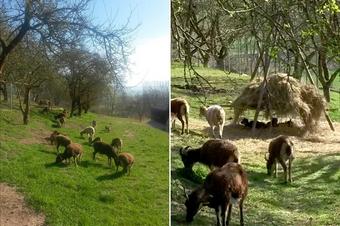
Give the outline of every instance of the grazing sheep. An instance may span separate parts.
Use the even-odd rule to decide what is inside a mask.
[[[241,122],[240,123],[244,125],[246,127],[252,128],[254,123],[254,121],[248,121],[248,119],[247,118],[243,118]],[[257,121],[255,128],[259,129],[262,128],[266,128],[267,126],[267,124],[259,121]]]
[[[48,106],[49,109],[51,107],[51,103],[50,100],[46,99],[42,99],[44,100],[39,100],[38,103],[38,105],[43,106]]]
[[[80,132],[81,137],[83,137],[83,134],[87,134],[88,136],[93,137],[95,135],[95,131],[94,127],[90,126],[87,127]]]
[[[59,163],[65,160],[69,161],[70,158],[73,157],[74,162],[77,167],[77,161],[80,161],[83,153],[83,149],[81,145],[77,143],[70,143],[70,144],[66,146],[65,150],[62,154],[58,154],[56,158],[56,163]]]
[[[66,115],[67,113],[65,109],[63,112],[59,113],[53,117],[55,118],[53,119],[57,120],[61,118],[66,118]]]
[[[128,172],[128,175],[130,175],[130,170],[134,162],[134,156],[129,153],[120,153],[118,156],[118,165],[116,165],[116,171],[118,171],[118,166],[122,166],[125,172]]]
[[[64,146],[66,149],[66,146],[70,144],[72,142],[71,139],[66,136],[59,134],[60,135],[56,135],[55,138],[55,142],[57,149],[57,153],[59,153],[59,146]]]
[[[111,130],[111,126],[105,126],[105,130],[106,132],[110,132]]]
[[[114,138],[111,143],[111,146],[115,147],[116,149],[117,147],[117,150],[121,151],[123,143],[122,139],[118,138]]]
[[[207,206],[216,210],[217,225],[221,225],[219,213],[222,216],[222,225],[228,225],[231,218],[232,205],[234,204],[239,206],[240,218],[240,225],[244,226],[243,213],[243,203],[247,195],[248,189],[248,181],[246,173],[239,163],[227,163],[222,167],[210,172],[205,179],[204,184],[195,189],[190,195],[186,195],[186,200],[185,204],[186,208],[186,222],[192,222],[194,217],[202,206]],[[226,218],[226,213],[228,210],[227,216]]]
[[[96,137],[95,139],[91,140],[90,145],[93,145],[93,143],[102,141],[100,137]]]
[[[94,127],[95,128],[97,124],[96,121],[97,120],[93,120],[91,124],[93,128]]]
[[[65,122],[65,118],[64,117],[60,117],[62,118],[58,118],[56,121],[57,123],[57,127],[61,128],[64,124]]]
[[[173,128],[175,125],[175,118],[177,117],[181,122],[182,126],[182,130],[181,134],[185,133],[184,132],[184,121],[182,117],[184,116],[185,117],[186,131],[187,135],[189,133],[188,126],[188,122],[189,106],[188,102],[184,99],[180,98],[173,98],[175,99],[171,99],[171,110],[172,122]]]
[[[202,147],[195,149],[190,148],[190,146],[180,149],[180,153],[184,167],[188,169],[192,169],[193,165],[197,162],[207,165],[211,170],[215,167],[221,167],[228,162],[233,162],[240,163],[240,155],[235,145],[225,140],[217,139],[212,139],[204,143]]]
[[[99,141],[93,143],[94,152],[93,153],[93,160],[95,160],[95,157],[97,153],[103,154],[107,156],[108,158],[108,162],[109,166],[112,166],[112,158],[114,159],[116,167],[117,165],[118,167],[118,154],[117,154],[115,149],[109,144]]]
[[[53,133],[51,134],[49,139],[51,143],[51,145],[53,145],[55,141],[56,137],[56,136],[60,134],[59,132],[55,130],[56,131],[51,132]]]
[[[223,108],[221,106],[217,105],[213,105],[209,107],[208,108],[203,106],[201,107],[200,108],[200,116],[205,116],[211,128],[214,138],[216,138],[215,131],[214,132],[215,126],[218,128],[219,134],[219,138],[222,139],[223,129],[225,122],[225,112]]]
[[[293,143],[289,137],[281,135],[277,137],[270,142],[268,152],[269,156],[266,155],[265,157],[267,169],[267,174],[271,176],[273,169],[273,165],[275,165],[274,172],[275,170],[275,177],[277,177],[278,169],[278,163],[280,163],[284,171],[285,182],[287,183],[288,182],[287,173],[287,163],[288,161],[288,166],[289,182],[292,182],[292,175],[291,168],[292,162],[294,159],[294,147]]]

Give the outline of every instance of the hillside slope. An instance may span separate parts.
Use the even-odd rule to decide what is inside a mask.
[[[64,127],[56,130],[67,135],[74,141],[83,145],[85,153],[80,165],[77,169],[72,162],[70,165],[62,164],[54,164],[56,156],[56,148],[45,139],[53,130],[53,114],[42,115],[37,108],[33,108],[29,125],[22,125],[20,112],[16,109],[10,110],[2,105],[0,109],[0,182],[5,182],[15,187],[24,194],[27,202],[36,210],[46,215],[46,225],[167,225],[168,219],[168,134],[163,131],[153,128],[146,124],[129,119],[111,117],[89,113],[79,117],[67,119]],[[131,176],[122,173],[122,167],[117,174],[114,168],[108,166],[106,157],[98,154],[96,162],[92,160],[93,149],[88,144],[87,139],[80,137],[79,131],[90,124],[93,119],[97,120],[96,136],[100,136],[107,143],[117,136],[123,139],[123,151],[135,155],[135,163],[131,170]],[[111,125],[112,131],[108,134],[104,129],[105,125]]]

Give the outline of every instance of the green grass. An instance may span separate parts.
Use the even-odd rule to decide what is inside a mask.
[[[323,143],[311,143],[295,136],[297,149],[296,158],[293,163],[293,183],[287,185],[283,183],[283,175],[280,167],[278,178],[267,177],[264,156],[271,138],[277,135],[278,130],[253,136],[239,128],[233,128],[229,130],[225,126],[225,138],[230,139],[237,145],[241,153],[242,164],[248,174],[249,190],[244,207],[245,225],[340,225],[338,214],[340,210],[340,150],[337,149],[339,141],[330,140]],[[194,173],[189,173],[183,170],[183,165],[178,152],[179,148],[185,146],[199,147],[209,138],[201,136],[201,129],[208,131],[206,122],[205,128],[191,129],[190,134],[180,136],[178,130],[173,131],[171,138],[171,201],[171,213],[172,225],[185,225],[185,211],[183,191],[182,186],[191,190],[199,186],[209,172],[208,168],[200,164],[194,165]],[[198,68],[199,72],[206,76],[215,85],[226,89],[228,93],[208,95],[207,104],[218,104],[226,106],[228,101],[233,99],[238,95],[249,80],[249,76],[232,74],[228,75],[222,71],[211,69]],[[198,119],[198,109],[201,104],[193,92],[183,89],[172,87],[172,97],[184,97],[189,101],[191,109],[189,117]],[[211,225],[216,224],[215,211],[205,207],[195,216],[193,225]],[[181,64],[173,64],[172,69],[172,85],[184,84],[183,71]],[[330,114],[333,120],[340,121],[339,97],[337,93],[332,92],[331,110]],[[239,225],[238,209],[234,207],[232,214],[231,225]],[[225,107],[227,118],[233,115],[232,109]],[[246,113],[252,117],[254,113],[250,111]],[[237,134],[232,133],[237,129]]]
[[[17,187],[19,191],[23,192],[28,203],[32,205],[35,210],[43,212],[46,216],[46,225],[167,225],[168,219],[168,133],[159,130],[151,127],[145,123],[140,123],[131,119],[117,118],[89,113],[80,117],[75,117],[67,120],[64,128],[58,129],[62,133],[66,134],[75,142],[83,144],[85,154],[78,168],[73,163],[69,165],[61,164],[54,164],[56,156],[56,148],[42,138],[48,135],[56,128],[52,128],[52,115],[41,115],[37,109],[33,109],[29,126],[22,125],[21,116],[18,110],[9,110],[1,104],[0,115],[0,182],[4,182]],[[82,139],[79,134],[80,129],[89,125],[93,119],[97,119],[97,131],[96,135],[101,137],[104,141],[109,142],[115,137],[121,137],[123,141],[123,151],[131,153],[135,156],[135,163],[131,170],[131,176],[122,173],[122,168],[115,174],[115,167],[111,168],[107,165],[107,157],[97,154],[97,161],[92,160],[92,147],[88,146],[86,139]],[[108,133],[104,132],[104,126],[109,124],[112,126],[112,132]]]
[[[321,154],[315,157],[301,157],[296,159],[293,163],[293,183],[287,185],[282,183],[283,178],[282,171],[277,178],[267,176],[263,154],[256,153],[252,150],[242,152],[242,164],[248,174],[249,186],[248,194],[244,206],[245,225],[307,225],[309,219],[312,219],[312,225],[340,225],[340,220],[337,215],[340,211],[340,172],[339,167],[340,157],[340,153],[326,154]],[[175,137],[172,141],[172,163],[171,167],[172,177],[172,191],[171,195],[172,203],[172,219],[173,225],[184,225],[185,215],[185,208],[184,204],[185,200],[181,186],[191,190],[195,188],[202,182],[210,169],[200,164],[194,165],[194,175],[189,175],[185,173],[178,151],[178,147],[189,145],[197,147],[207,140],[196,137]],[[204,207],[196,216],[192,225],[211,225],[215,224],[215,210]],[[239,225],[239,214],[238,209],[234,206],[232,214],[232,220],[231,225]]]

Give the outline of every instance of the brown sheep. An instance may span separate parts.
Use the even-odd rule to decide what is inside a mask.
[[[233,162],[240,163],[240,155],[238,151],[236,146],[230,142],[226,140],[216,139],[211,139],[204,143],[202,147],[196,149],[190,148],[190,146],[180,149],[180,153],[184,167],[188,169],[192,169],[192,166],[197,162],[207,165],[211,170],[215,167],[221,167],[228,162]]]
[[[95,157],[97,153],[103,154],[107,156],[108,158],[108,162],[109,166],[112,166],[112,158],[114,159],[116,167],[118,166],[118,154],[117,154],[115,149],[109,144],[99,141],[95,142],[93,144],[94,153],[93,151],[93,160],[95,160]]]
[[[123,143],[122,139],[118,138],[114,138],[111,143],[111,146],[115,147],[118,151],[121,151]]]
[[[184,116],[185,117],[186,131],[187,135],[189,133],[188,126],[188,122],[189,106],[188,102],[184,99],[180,98],[173,98],[175,99],[171,99],[171,113],[173,128],[175,125],[175,118],[177,117],[181,122],[182,126],[182,130],[181,134],[185,133],[184,132],[184,121],[182,117]]]
[[[186,200],[185,204],[186,208],[186,222],[192,222],[194,217],[202,206],[207,206],[216,210],[217,225],[221,225],[219,213],[222,218],[222,225],[228,225],[230,221],[232,206],[234,204],[239,206],[240,214],[240,225],[244,226],[243,211],[243,203],[247,195],[248,189],[248,181],[246,172],[243,169],[239,163],[226,163],[223,167],[215,169],[215,170],[209,173],[205,179],[204,184],[200,186],[189,195],[186,194]],[[227,219],[225,215],[228,210]]]
[[[287,163],[288,161],[288,166],[289,182],[292,182],[292,175],[291,168],[292,162],[294,159],[294,145],[290,138],[287,136],[282,135],[275,138],[271,141],[269,145],[268,151],[269,157],[265,156],[266,163],[267,169],[267,174],[271,176],[273,169],[273,165],[275,165],[274,172],[275,170],[275,177],[277,177],[278,169],[278,163],[280,163],[284,171],[285,182],[287,183],[288,182],[287,173]]]
[[[116,167],[116,171],[118,171],[118,166],[122,166],[125,172],[128,172],[128,175],[130,175],[130,170],[134,162],[134,157],[129,153],[120,153],[118,156],[118,165]]]
[[[55,138],[55,142],[57,149],[57,153],[59,153],[59,146],[62,146],[66,148],[66,146],[70,144],[72,142],[71,139],[66,136],[59,134],[60,135],[56,135]]]
[[[64,160],[70,161],[68,160],[72,157],[76,166],[78,166],[77,163],[77,161],[80,161],[83,153],[83,149],[81,145],[77,143],[70,143],[70,144],[66,146],[65,150],[62,154],[58,154],[56,158],[56,163],[60,163]]]
[[[49,138],[49,139],[51,143],[51,145],[53,145],[55,141],[56,137],[56,136],[60,134],[59,132],[55,130],[56,131],[53,131]]]

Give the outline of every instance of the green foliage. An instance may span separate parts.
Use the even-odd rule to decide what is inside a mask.
[[[75,142],[82,144],[85,152],[79,167],[75,167],[72,161],[70,165],[64,164],[55,164],[56,148],[48,143],[45,139],[56,128],[52,128],[52,123],[53,114],[41,115],[37,109],[33,109],[30,125],[22,126],[20,113],[16,110],[8,110],[2,105],[0,111],[0,181],[17,187],[25,196],[27,201],[38,211],[42,211],[46,216],[48,225],[168,225],[168,137],[167,133],[130,119],[116,118],[88,113],[80,117],[74,117],[66,120],[65,127],[56,130],[68,135]],[[108,167],[107,158],[102,155],[96,155],[97,160],[93,162],[92,157],[93,148],[88,145],[87,139],[80,137],[79,131],[90,124],[94,118],[97,122],[96,136],[100,136],[108,144],[115,136],[123,139],[123,151],[133,154],[135,158],[135,163],[131,170],[131,176],[122,173],[122,168],[115,174],[115,168]],[[104,129],[105,125],[112,125],[112,132],[106,133]]]

